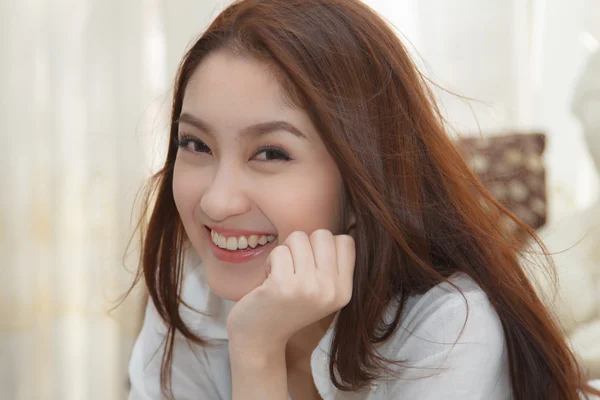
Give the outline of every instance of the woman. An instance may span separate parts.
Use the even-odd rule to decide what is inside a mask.
[[[238,0],[221,14],[183,58],[175,85],[169,148],[164,168],[153,178],[153,208],[143,243],[141,270],[150,294],[144,325],[133,352],[130,368],[133,399],[157,399],[163,396],[179,399],[439,399],[574,399],[587,387],[558,327],[540,301],[518,263],[518,243],[497,226],[501,216],[523,225],[491,198],[468,169],[444,131],[442,119],[422,78],[396,36],[374,12],[357,0]]]

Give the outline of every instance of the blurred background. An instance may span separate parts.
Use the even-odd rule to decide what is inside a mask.
[[[143,183],[161,164],[164,153],[173,76],[184,51],[228,2],[219,0],[0,0],[0,187],[6,191],[0,194],[0,399],[91,399],[126,399],[128,389],[127,362],[142,319],[142,290],[136,290],[119,309],[109,312],[129,286],[137,264],[137,241],[125,252],[137,218],[132,204]],[[538,230],[551,249],[563,249],[586,237],[574,250],[556,259],[561,283],[560,301],[552,304],[569,339],[591,377],[600,378],[600,239],[594,229],[600,222],[597,162],[600,166],[600,14],[600,0],[364,0],[394,25],[423,72],[440,87],[475,100],[466,100],[433,86],[460,149],[494,194]]]

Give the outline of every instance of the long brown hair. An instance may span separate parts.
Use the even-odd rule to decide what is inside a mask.
[[[499,226],[499,221],[508,218],[528,234],[532,241],[540,243],[534,232],[494,200],[470,171],[446,132],[443,119],[423,78],[397,36],[377,14],[358,0],[241,0],[224,10],[184,56],[175,83],[168,153],[164,166],[151,180],[152,209],[148,225],[144,227],[141,263],[138,279],[143,275],[152,301],[169,328],[161,375],[162,389],[169,388],[174,339],[177,331],[196,344],[207,345],[206,341],[192,333],[180,316],[183,248],[187,241],[174,201],[172,190],[173,168],[177,152],[175,141],[184,92],[192,73],[210,52],[223,48],[241,56],[254,57],[269,64],[286,90],[290,103],[307,111],[342,173],[348,199],[356,215],[357,253],[352,301],[339,312],[331,348],[330,375],[336,388],[353,391],[384,375],[395,360],[382,360],[373,347],[390,337],[398,325],[406,298],[426,291],[458,271],[468,274],[487,294],[502,323],[507,346],[512,389],[515,400],[577,399],[577,390],[589,390],[562,333],[520,266],[518,241]],[[401,301],[393,324],[383,324],[385,307],[395,298]]]

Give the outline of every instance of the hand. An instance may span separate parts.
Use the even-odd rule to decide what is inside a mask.
[[[303,232],[295,232],[289,235],[283,244],[273,249],[267,260],[267,277],[263,284],[246,295],[234,306],[229,315],[227,326],[230,344],[230,351],[246,352],[250,354],[263,354],[267,352],[284,350],[288,340],[297,331],[337,311],[346,305],[351,299],[353,276],[355,261],[355,244],[353,238],[348,235],[334,236],[329,230],[317,230],[309,236]]]

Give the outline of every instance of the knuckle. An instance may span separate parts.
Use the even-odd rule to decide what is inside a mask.
[[[317,243],[328,238],[330,238],[334,235],[329,230],[325,229],[318,229],[311,233],[310,238],[311,242],[315,242],[316,241]]]
[[[336,237],[336,247],[338,255],[343,255],[343,259],[348,263],[354,263],[356,259],[356,249],[354,240],[351,236],[345,235],[342,237]]]
[[[289,250],[286,246],[282,245],[279,245],[273,249],[269,255],[269,258],[274,259],[278,259],[282,257],[287,255],[288,252],[289,254]]]
[[[335,238],[337,246],[343,249],[347,249],[354,248],[355,244],[354,239],[352,236],[348,235],[340,235]]]
[[[352,296],[352,290],[350,289],[345,289],[340,292],[339,300],[341,307],[343,307],[347,305],[351,300]]]
[[[334,238],[333,234],[329,231],[325,229],[320,229],[313,232],[310,236],[310,243],[313,249],[319,249],[321,253],[322,251],[327,249],[335,251],[335,245]]]
[[[268,256],[266,262],[268,266],[272,268],[273,265],[277,265],[288,261],[290,257],[290,251],[288,247],[283,245],[279,245],[272,250]]]
[[[307,236],[306,232],[300,231],[294,231],[286,238],[285,243],[288,246],[303,240],[306,240]]]

